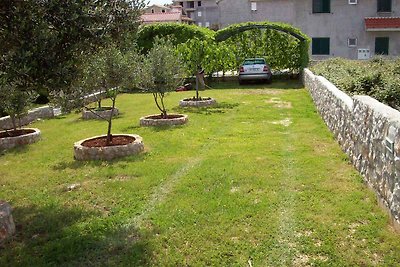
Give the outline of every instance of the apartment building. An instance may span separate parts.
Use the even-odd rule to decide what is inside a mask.
[[[164,23],[181,23],[192,24],[193,20],[187,17],[185,12],[181,6],[166,6],[156,5],[152,5],[147,7],[143,10],[143,14],[141,16],[141,20],[143,24]]]
[[[216,0],[191,1],[187,0],[180,0],[176,1],[174,0],[172,5],[178,5],[182,6],[188,17],[194,20],[197,25],[213,29],[219,29],[219,21],[220,15],[219,11],[220,11]]]
[[[181,1],[184,10],[189,2],[195,15],[203,7],[200,17],[193,16],[195,23],[201,26],[207,26],[204,19],[223,28],[231,24],[250,21],[269,21],[289,23],[299,28],[305,33],[312,38],[310,53],[313,59],[322,59],[337,56],[353,59],[365,59],[375,55],[400,56],[400,0],[232,0],[202,1],[199,7],[197,1]],[[202,16],[210,13],[210,16]]]

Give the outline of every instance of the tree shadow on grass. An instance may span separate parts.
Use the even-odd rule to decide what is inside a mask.
[[[131,266],[146,265],[149,254],[146,233],[138,231],[133,227],[124,228],[120,227],[112,228],[113,223],[108,223],[104,220],[98,220],[99,215],[94,212],[89,212],[79,208],[68,208],[54,205],[39,207],[35,206],[21,207],[16,207],[13,212],[14,220],[17,227],[17,233],[5,243],[4,247],[0,249],[0,266],[79,266],[118,265],[123,261],[129,260]]]
[[[52,170],[59,171],[67,169],[72,169],[74,170],[79,169],[85,167],[104,167],[111,166],[118,163],[127,163],[138,162],[142,161],[148,156],[148,152],[144,151],[137,155],[133,155],[121,158],[117,158],[113,160],[105,161],[100,160],[86,161],[81,161],[73,160],[65,162],[66,161],[59,162],[52,166]]]
[[[185,113],[185,112],[190,113],[200,114],[207,115],[225,113],[231,111],[240,105],[239,103],[234,103],[220,102],[213,106],[207,107],[175,107],[173,110],[174,112]]]
[[[26,153],[30,150],[28,148],[29,144],[25,145],[21,145],[10,149],[4,150],[0,150],[0,157],[1,157],[7,154],[10,154],[14,156],[17,156],[24,153]]]

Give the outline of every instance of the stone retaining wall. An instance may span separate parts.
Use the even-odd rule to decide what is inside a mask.
[[[21,126],[27,125],[28,124],[39,119],[52,118],[54,117],[54,111],[52,107],[48,106],[44,106],[42,107],[36,108],[29,111],[26,115],[21,118]],[[0,129],[8,130],[13,128],[12,120],[11,120],[10,116],[8,116],[0,118]],[[17,120],[17,126],[19,122]]]
[[[308,89],[321,116],[336,138],[342,149],[349,157],[354,166],[363,176],[366,182],[376,193],[381,204],[389,210],[396,227],[400,229],[400,112],[368,96],[357,96],[351,97],[341,91],[323,77],[314,75],[310,70],[306,69],[303,75],[304,86]]]

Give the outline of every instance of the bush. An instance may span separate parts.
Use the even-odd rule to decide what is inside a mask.
[[[400,60],[391,60],[378,57],[367,61],[359,61],[337,58],[327,60],[316,64],[311,69],[315,74],[323,76],[334,84],[340,89],[351,95],[368,95],[396,109],[400,109]]]

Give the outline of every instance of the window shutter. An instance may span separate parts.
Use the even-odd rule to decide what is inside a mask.
[[[376,37],[375,40],[375,54],[378,55],[388,55],[389,53],[389,38],[387,37]]]

